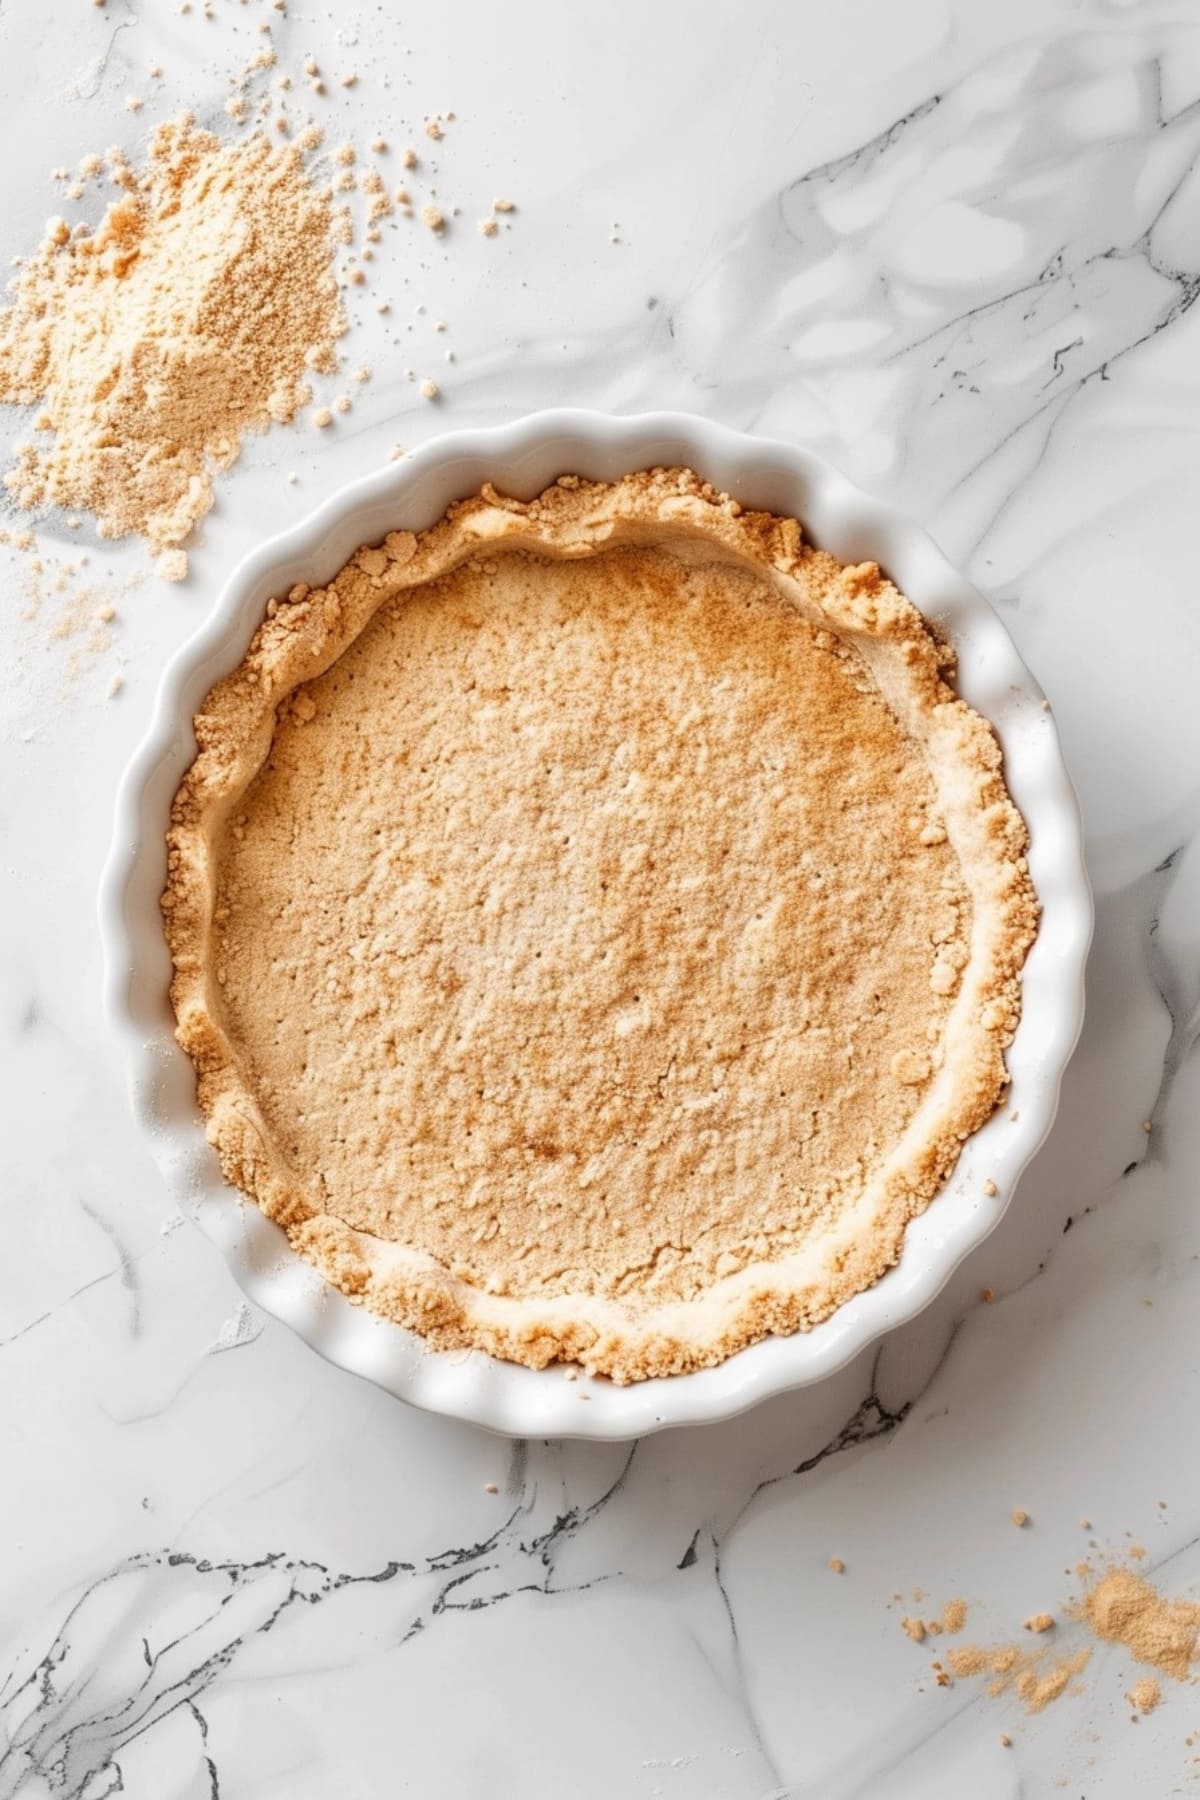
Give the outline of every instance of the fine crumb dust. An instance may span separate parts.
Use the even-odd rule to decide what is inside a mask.
[[[124,682],[111,660],[118,647],[120,623],[118,603],[141,579],[132,575],[116,586],[111,579],[98,579],[89,571],[86,553],[61,557],[40,548],[29,532],[0,527],[0,542],[12,556],[10,565],[21,602],[20,619],[25,626],[38,629],[47,645],[64,649],[65,659],[61,666],[67,693],[101,661],[108,665],[107,697],[113,697]]]
[[[967,1646],[952,1648],[947,1654],[947,1662],[956,1677],[989,1677],[988,1692],[993,1696],[1014,1692],[1030,1713],[1037,1713],[1067,1692],[1075,1678],[1083,1672],[1091,1658],[1091,1647],[1084,1646],[1072,1652],[1057,1654],[1047,1650],[1027,1651],[1013,1643],[993,1647]]]

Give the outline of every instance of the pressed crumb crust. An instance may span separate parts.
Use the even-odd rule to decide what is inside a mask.
[[[806,1330],[893,1266],[909,1219],[928,1204],[1007,1087],[1004,1054],[1019,1017],[1019,972],[1037,926],[1023,824],[1006,791],[992,729],[954,694],[952,655],[872,563],[849,568],[804,544],[796,521],[746,511],[684,469],[595,484],[568,475],[527,504],[485,488],[421,535],[399,532],[357,553],[330,584],[273,601],[242,665],[209,694],[195,723],[199,752],[173,803],[164,909],[179,1031],[224,1173],[340,1291],[443,1348],[476,1348],[535,1367],[566,1360],[624,1382],[711,1366],[763,1336]]]

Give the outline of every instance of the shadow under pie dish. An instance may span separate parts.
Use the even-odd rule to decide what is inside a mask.
[[[876,567],[813,547],[792,517],[744,506],[685,467],[655,467],[604,481],[568,474],[525,500],[486,484],[423,531],[395,530],[351,557],[331,580],[276,595],[242,662],[212,688],[194,720],[198,752],[172,804],[164,909],[179,1035],[224,1175],[337,1291],[441,1351],[476,1350],[535,1369],[566,1362],[624,1385],[711,1368],[766,1337],[806,1333],[881,1279],[1008,1087],[1005,1057],[1021,1016],[1020,975],[1039,923],[1026,837],[991,726],[956,694],[954,651]]]

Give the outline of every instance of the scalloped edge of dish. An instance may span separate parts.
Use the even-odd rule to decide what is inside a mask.
[[[259,546],[232,573],[206,621],[166,666],[147,733],[118,789],[114,836],[99,898],[106,1010],[124,1059],[134,1110],[174,1200],[221,1251],[245,1294],[329,1360],[419,1407],[514,1436],[622,1439],[681,1424],[725,1420],[775,1394],[822,1379],[930,1303],[960,1263],[996,1226],[1055,1116],[1061,1079],[1081,1029],[1092,912],[1078,805],[1043,696],[992,607],[954,569],[924,530],[862,492],[822,459],[788,443],[749,436],[689,415],[666,413],[621,417],[566,410],[539,413],[503,426],[443,435],[394,465],[341,488],[302,522]],[[601,479],[667,463],[684,463],[747,505],[798,517],[807,536],[845,561],[874,560],[953,644],[959,659],[958,692],[993,724],[1003,748],[1007,784],[1030,829],[1030,868],[1042,908],[1041,927],[1023,973],[1023,1015],[1007,1057],[1012,1083],[1003,1109],[966,1143],[952,1179],[909,1227],[897,1266],[810,1332],[758,1342],[712,1369],[625,1386],[500,1362],[480,1353],[429,1351],[415,1335],[350,1304],[292,1251],[282,1231],[224,1182],[195,1101],[193,1070],[175,1041],[168,992],[171,968],[157,901],[165,879],[165,835],[171,799],[196,750],[191,719],[211,685],[240,662],[269,598],[299,581],[327,581],[359,546],[398,528],[422,529],[485,480],[527,499],[564,471]]]

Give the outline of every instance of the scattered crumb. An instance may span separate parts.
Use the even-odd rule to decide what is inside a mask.
[[[913,1642],[922,1643],[930,1636],[955,1635],[963,1629],[967,1618],[967,1605],[962,1599],[954,1598],[944,1603],[940,1617],[923,1619],[917,1616],[907,1616],[900,1619],[901,1628]],[[921,1594],[918,1589],[913,1596],[919,1599]]]
[[[138,113],[142,108],[144,103],[141,98],[134,96],[127,96],[124,103],[126,110],[131,113]]]
[[[486,237],[492,237],[498,234],[498,225],[496,220],[491,217],[487,217],[479,221],[478,229],[480,233]]]
[[[981,1290],[981,1298],[984,1303],[989,1305],[994,1303],[996,1298],[995,1292],[992,1288],[988,1287]]]
[[[987,1197],[995,1197],[998,1193],[998,1189],[997,1185],[993,1179],[989,1177],[984,1180],[983,1185],[983,1191]]]
[[[493,211],[499,213],[504,214],[513,213],[516,209],[515,204],[511,199],[503,198],[495,198],[493,201]]]
[[[411,170],[418,166],[418,157],[415,148],[410,145],[405,147],[401,154],[401,161],[404,168]]]
[[[1159,1682],[1154,1677],[1143,1677],[1133,1684],[1126,1696],[1129,1702],[1138,1712],[1147,1713],[1152,1711],[1161,1703],[1162,1694]]]
[[[445,224],[444,213],[436,206],[431,204],[423,207],[420,215],[423,223],[433,232],[438,233],[444,230]]]
[[[1012,1741],[1011,1737],[1005,1733],[999,1734],[999,1741],[1002,1747],[1008,1748],[1011,1747]]]
[[[1024,1622],[1024,1629],[1037,1634],[1042,1634],[1054,1628],[1056,1622],[1052,1614],[1044,1611],[1030,1616]]]
[[[846,1566],[844,1560],[839,1557],[834,1557],[829,1560],[828,1566],[831,1571],[839,1575],[844,1573]]]
[[[434,141],[441,141],[444,137],[444,128],[436,117],[426,121],[424,128],[426,135]]]
[[[498,1485],[494,1482],[488,1482],[484,1484],[484,1492],[490,1495],[494,1495],[499,1492]]]
[[[1019,1528],[1023,1528],[1029,1525],[1030,1521],[1030,1515],[1023,1509],[1018,1508],[1013,1510],[1010,1516],[1013,1524]]]
[[[433,401],[439,397],[440,391],[438,384],[430,378],[426,377],[420,384],[420,392],[425,399]]]
[[[324,406],[315,410],[311,416],[312,422],[315,427],[322,429],[329,426],[332,422],[332,413],[329,407]]]

